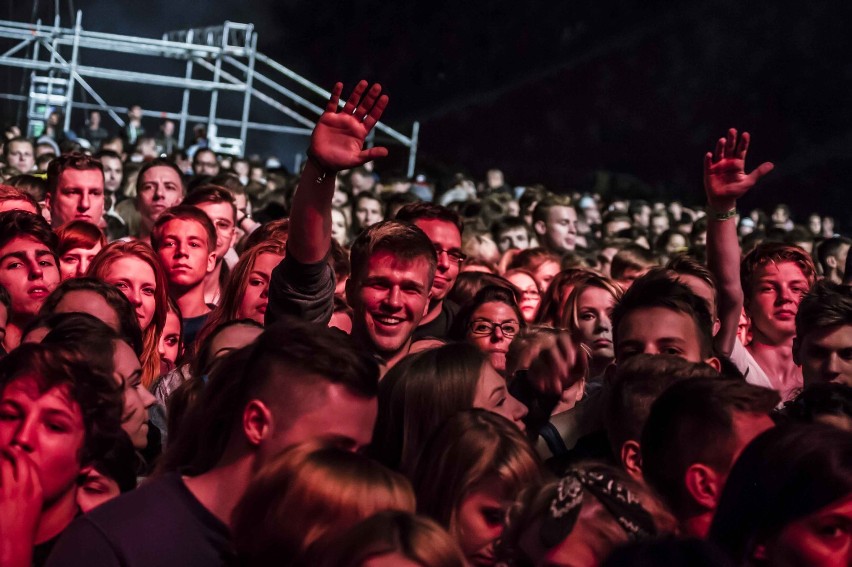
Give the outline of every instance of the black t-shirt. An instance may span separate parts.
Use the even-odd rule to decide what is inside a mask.
[[[106,503],[74,521],[64,532],[51,553],[47,563],[47,567],[155,567],[208,567],[225,566],[234,560],[228,527],[203,506],[186,487],[179,474],[175,473],[150,481],[138,489]]]
[[[457,305],[447,300],[444,300],[440,314],[433,320],[428,323],[418,326],[413,333],[413,339],[416,340],[428,338],[436,338],[444,340],[448,340],[450,331],[456,318],[459,308]]]
[[[198,334],[203,327],[209,317],[209,313],[195,317],[183,319],[182,335],[184,348],[188,349],[192,347]]]

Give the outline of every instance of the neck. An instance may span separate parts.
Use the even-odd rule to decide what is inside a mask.
[[[36,529],[34,543],[39,544],[46,542],[60,534],[71,522],[77,514],[78,508],[76,501],[77,492],[77,488],[75,487],[65,494],[58,500],[42,510]]]
[[[213,271],[205,276],[203,284],[204,294],[204,301],[208,304],[218,304],[221,297],[220,281],[222,266],[222,260],[217,262]]]
[[[204,300],[204,282],[203,280],[193,286],[184,288],[171,287],[172,294],[181,311],[182,317],[187,318],[198,317],[206,314],[210,312]]]
[[[382,377],[397,363],[403,358],[408,355],[411,344],[411,337],[398,351],[392,352],[381,352],[376,349],[374,344],[369,339],[366,332],[362,331],[357,325],[354,324],[351,335],[356,344],[373,354],[380,359],[380,377]]]
[[[443,299],[436,300],[430,301],[430,306],[428,311],[421,321],[419,326],[422,326],[431,322],[438,318],[442,311],[443,303]]]
[[[794,391],[802,387],[803,379],[801,369],[794,361],[792,350],[792,337],[785,343],[779,344],[771,344],[763,340],[763,336],[755,333],[753,340],[748,348],[755,360],[766,374],[772,384],[774,389],[780,392],[784,400],[788,399]]]
[[[685,519],[681,524],[683,535],[696,538],[705,539],[708,535],[713,515],[712,511],[708,511]]]
[[[184,483],[190,491],[201,504],[222,522],[230,526],[232,513],[248,487],[253,477],[253,458],[247,454],[243,456],[220,464],[206,473],[193,477],[183,477]]]

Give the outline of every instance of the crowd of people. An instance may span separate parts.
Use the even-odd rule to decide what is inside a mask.
[[[158,137],[146,136],[138,106],[132,107],[128,127],[114,137],[93,117],[76,136],[54,130],[35,141],[7,128],[0,178],[0,566],[423,566],[846,566],[852,564],[852,274],[847,258],[852,240],[839,234],[829,217],[795,218],[783,203],[770,212],[737,210],[737,202],[773,169],[770,163],[746,169],[750,135],[731,129],[705,154],[703,183],[706,208],[585,193],[553,193],[540,186],[510,187],[496,169],[482,183],[459,173],[442,191],[424,180],[378,175],[372,167],[388,150],[364,144],[389,101],[380,86],[361,81],[346,99],[338,82],[313,132],[302,172],[291,175],[272,164],[214,154],[201,131],[188,151],[178,148],[164,124]]]

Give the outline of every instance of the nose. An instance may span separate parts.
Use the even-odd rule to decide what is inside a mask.
[[[144,386],[139,388],[139,396],[142,403],[145,409],[152,407],[157,401],[154,395],[153,396]]]
[[[521,421],[529,412],[528,408],[516,398],[510,394],[508,397],[508,402],[512,404],[512,416],[514,421]]]
[[[496,343],[501,342],[505,338],[505,334],[500,326],[495,324],[491,336],[491,342]]]
[[[438,251],[437,256],[438,263],[437,265],[438,269],[442,272],[449,270],[450,264],[449,254],[446,250]]]
[[[91,198],[89,192],[83,189],[78,205],[78,210],[83,211],[87,211],[90,207],[90,200]]]
[[[133,289],[129,290],[127,296],[131,303],[136,307],[137,307],[142,305],[141,290],[137,289]]]
[[[611,330],[611,321],[609,317],[605,314],[601,314],[597,320],[598,325],[597,326],[597,330],[602,331],[607,331]]]
[[[394,309],[397,309],[401,307],[401,291],[399,286],[392,286],[389,291],[385,299],[384,303],[385,305]]]
[[[268,297],[269,293],[269,286],[265,285],[261,292],[260,297],[261,299],[265,299]]]
[[[35,416],[26,416],[15,433],[14,444],[18,446],[26,452],[31,453],[35,450],[36,440],[36,429],[37,425]]]
[[[180,243],[175,246],[174,258],[180,258],[185,257],[187,256],[187,252],[184,243]]]
[[[155,187],[153,196],[154,200],[161,200],[165,198],[165,193],[163,185],[162,185],[158,183]]]
[[[842,373],[843,367],[842,369],[841,359],[837,352],[832,352],[829,356],[826,362],[825,367],[825,374],[828,379],[831,379],[838,376]]]
[[[90,259],[86,257],[81,255],[80,261],[77,268],[77,277],[84,276],[88,269],[90,263]]]
[[[32,281],[33,280],[43,279],[43,269],[39,264],[37,260],[30,265],[29,277],[27,278]]]

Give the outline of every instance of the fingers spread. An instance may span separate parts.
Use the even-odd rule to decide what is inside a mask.
[[[737,137],[737,133],[736,129],[732,128],[728,130],[724,151],[724,157],[733,157],[735,149]]]
[[[339,99],[342,92],[343,86],[343,82],[337,82],[332,89],[330,97],[325,109],[325,112],[336,112],[339,104]]]
[[[366,80],[361,80],[353,90],[343,108],[342,112],[346,114],[353,114],[360,99],[367,88],[368,84]]]
[[[363,163],[379,158],[385,157],[389,154],[387,148],[383,147],[374,147],[368,149],[361,152],[360,157]]]
[[[719,138],[717,142],[714,155],[714,161],[719,162],[724,156],[724,151],[726,142],[726,138]]]
[[[737,159],[741,159],[744,160],[746,156],[750,141],[750,134],[747,132],[743,132],[741,136],[737,147],[736,154]]]
[[[755,182],[768,173],[774,169],[774,165],[770,162],[765,162],[752,171],[748,176],[751,180]]]
[[[364,120],[364,124],[368,132],[372,129],[379,120],[383,113],[388,103],[389,98],[385,95],[381,95],[370,110],[369,113]]]
[[[372,86],[362,100],[355,112],[356,118],[366,117],[372,109],[381,91],[381,85],[377,83],[372,85]]]

